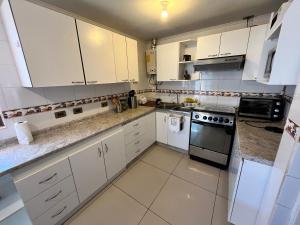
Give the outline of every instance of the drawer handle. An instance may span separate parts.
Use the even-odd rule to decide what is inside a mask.
[[[101,147],[98,147],[98,151],[100,159],[102,156],[102,152],[100,148]]]
[[[134,136],[138,136],[140,133],[140,132],[138,132],[134,134],[136,135]]]
[[[106,152],[107,153],[108,152],[108,148],[107,144],[105,144]]]
[[[54,199],[59,196],[62,192],[62,190],[61,190],[54,195],[46,199],[45,202],[48,202]]]
[[[138,123],[137,123],[133,126],[136,127],[140,124]]]
[[[136,145],[140,143],[140,141],[138,141],[134,144]]]
[[[98,83],[98,81],[87,81],[88,84],[93,84]]]
[[[50,217],[54,218],[60,215],[63,211],[67,209],[67,206],[65,206],[55,214]]]
[[[39,182],[39,184],[42,184],[47,182],[51,180],[58,175],[56,174],[58,173],[54,173],[52,176],[44,180]]]
[[[72,81],[72,84],[83,84],[85,82],[83,81]]]

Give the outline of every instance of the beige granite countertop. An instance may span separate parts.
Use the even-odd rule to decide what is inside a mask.
[[[115,113],[111,111],[100,114],[90,117],[75,121],[42,131],[34,135],[34,142],[29,145],[20,145],[15,142],[0,146],[0,176],[4,175],[24,166],[36,160],[40,159],[53,153],[62,150],[67,147],[93,136],[119,125],[122,125],[142,116],[154,111],[155,107],[148,107],[140,106],[136,109],[129,109],[121,113]]]
[[[256,128],[248,125],[243,121],[248,120],[254,121],[252,119],[238,118],[236,127],[237,131],[236,133],[238,137],[239,149],[239,153],[242,158],[272,166],[275,160],[282,134],[273,132],[267,131],[263,128]],[[256,122],[248,122],[249,124],[257,126],[274,126],[282,128],[284,127],[284,120],[279,122],[266,123]]]

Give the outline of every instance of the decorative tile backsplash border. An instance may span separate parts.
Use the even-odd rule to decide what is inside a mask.
[[[22,116],[31,115],[36,113],[47,112],[65,108],[88,104],[109,100],[113,97],[127,97],[129,93],[125,92],[116,94],[101,96],[88,98],[77,100],[63,102],[51,104],[36,106],[26,108],[22,108],[4,111],[2,113],[4,119],[9,119]],[[278,96],[278,93],[265,93],[243,92],[235,92],[213,91],[187,90],[162,89],[145,89],[143,90],[137,90],[136,92],[137,94],[150,93],[174,94],[196,95],[207,96],[219,96],[230,97],[251,96]]]

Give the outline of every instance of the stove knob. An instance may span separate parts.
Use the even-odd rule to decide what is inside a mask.
[[[225,123],[229,123],[229,119],[225,119],[224,121]]]
[[[199,119],[199,115],[195,115],[195,118],[198,119]]]
[[[217,122],[215,121],[218,121],[218,119],[219,118],[215,117],[214,116],[213,121]]]
[[[224,121],[223,117],[220,117],[219,120],[220,124],[221,123]]]
[[[211,115],[209,118],[208,116],[208,120],[211,121],[212,119]]]
[[[203,116],[203,119],[206,120],[207,120],[207,116]]]

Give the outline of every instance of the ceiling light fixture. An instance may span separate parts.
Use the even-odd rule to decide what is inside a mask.
[[[162,8],[161,17],[163,18],[167,18],[168,17],[168,13],[167,9],[168,5],[169,2],[166,0],[161,0],[161,4]]]

